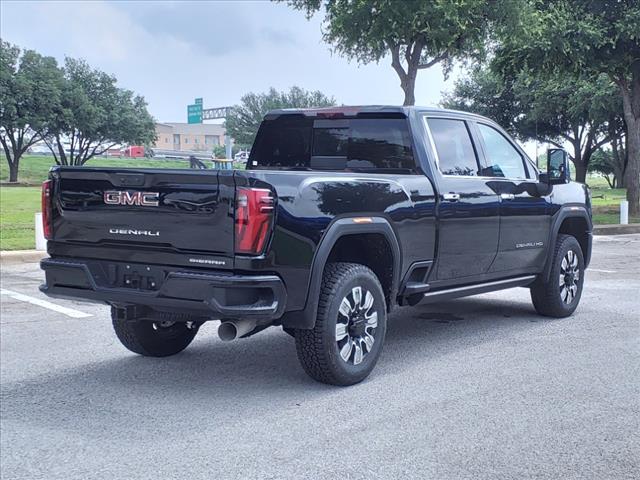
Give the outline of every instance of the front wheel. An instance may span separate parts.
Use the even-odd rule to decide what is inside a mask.
[[[192,322],[164,320],[138,319],[129,320],[119,319],[112,308],[112,321],[115,332],[122,345],[132,352],[145,356],[162,357],[173,355],[183,351],[191,342],[197,333],[199,324]]]
[[[555,248],[549,277],[545,282],[538,280],[530,289],[532,301],[537,312],[542,315],[559,318],[567,317],[573,313],[579,304],[583,287],[584,277],[584,263],[583,254],[579,243],[574,236],[559,234]]]
[[[298,357],[306,373],[319,382],[335,385],[345,386],[357,383],[366,378],[373,369],[381,353],[386,331],[386,304],[383,290],[377,277],[370,269],[363,265],[350,263],[331,263],[325,268],[315,327],[310,330],[296,329],[295,336]]]

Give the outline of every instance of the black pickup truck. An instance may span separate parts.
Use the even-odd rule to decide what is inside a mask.
[[[221,319],[218,334],[223,341],[249,336],[276,324],[294,337],[303,370],[318,381],[340,385],[356,384],[370,374],[382,350],[389,312],[397,306],[437,301],[514,287],[529,287],[534,308],[542,315],[565,318],[577,308],[591,252],[592,226],[589,190],[585,185],[569,181],[568,158],[563,150],[549,150],[547,171],[541,172],[507,133],[489,119],[461,112],[413,107],[374,106],[272,111],[267,114],[259,130],[245,170],[184,170],[54,167],[43,187],[43,219],[49,257],[41,262],[47,279],[40,289],[49,296],[95,301],[110,304],[115,332],[125,348],[146,356],[168,356],[186,349],[205,320]]]

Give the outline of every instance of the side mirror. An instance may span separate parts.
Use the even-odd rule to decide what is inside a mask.
[[[569,183],[570,179],[569,170],[569,157],[566,151],[562,149],[548,149],[547,154],[547,171],[545,180],[551,185]]]

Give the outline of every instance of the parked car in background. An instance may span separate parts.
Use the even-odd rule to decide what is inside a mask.
[[[233,160],[239,163],[246,163],[249,157],[249,152],[245,150],[246,151],[240,151],[236,153]]]
[[[124,152],[121,147],[117,146],[110,148],[103,153],[103,156],[110,157],[114,157],[121,158],[124,156]]]
[[[45,142],[37,142],[28,149],[28,153],[35,155],[52,155],[51,149],[49,147]],[[62,146],[65,153],[68,155],[71,153],[71,144],[68,142],[62,142]]]
[[[43,142],[38,142],[31,146],[28,151],[30,154],[37,155],[51,155],[52,153],[48,146]]]

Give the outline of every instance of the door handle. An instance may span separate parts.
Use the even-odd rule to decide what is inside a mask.
[[[456,193],[446,193],[442,195],[444,201],[455,202],[459,200],[460,199],[460,195]]]
[[[506,200],[513,200],[515,197],[515,195],[510,193],[503,193],[500,195],[501,199]]]

